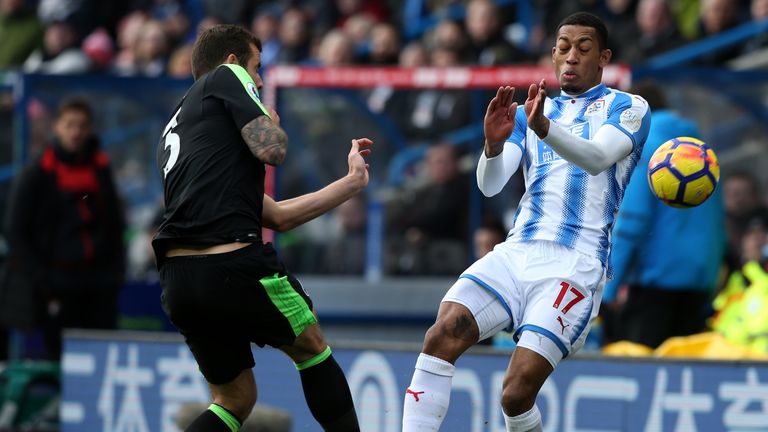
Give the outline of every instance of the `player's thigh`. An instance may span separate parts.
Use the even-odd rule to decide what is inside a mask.
[[[163,308],[185,339],[198,364],[200,370],[209,383],[217,385],[229,383],[245,370],[253,367],[254,363],[251,351],[249,335],[245,331],[246,327],[241,318],[253,312],[249,291],[253,290],[252,286],[248,289],[230,278],[232,266],[241,265],[239,255],[221,254],[208,257],[176,257],[166,260],[161,269],[162,298]]]
[[[438,314],[437,321],[447,327],[454,335],[472,338],[472,343],[489,338],[510,326],[511,319],[503,300],[476,281],[470,278],[460,277],[443,297]],[[472,317],[467,324],[462,324],[466,312]],[[462,328],[467,328],[462,332],[456,332]]]

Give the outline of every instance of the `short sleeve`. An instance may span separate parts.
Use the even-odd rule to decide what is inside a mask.
[[[526,115],[524,111],[524,107],[518,106],[515,116],[515,126],[513,131],[510,137],[505,141],[515,145],[520,148],[523,153],[525,152],[525,140],[527,132],[527,119]]]
[[[265,115],[269,117],[269,113],[260,100],[259,94],[253,80],[244,68],[238,65],[226,64],[220,66],[214,71],[206,84],[208,94],[223,101],[226,108],[232,116],[238,128],[244,127],[247,123],[260,116]]]
[[[647,139],[651,122],[651,112],[648,104],[644,99],[639,96],[622,93],[618,93],[609,111],[607,120],[605,124],[609,124],[615,127],[628,136],[632,142],[633,150],[640,146],[641,149]]]

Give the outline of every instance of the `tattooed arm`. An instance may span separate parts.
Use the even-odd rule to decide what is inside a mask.
[[[287,134],[278,124],[274,122],[265,114],[254,119],[248,123],[242,128],[241,133],[252,154],[261,161],[267,164],[274,166],[280,165],[283,161],[287,152],[288,140]]]

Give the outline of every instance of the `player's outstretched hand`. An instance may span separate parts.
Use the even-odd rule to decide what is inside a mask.
[[[531,84],[528,91],[528,96],[524,106],[525,111],[527,118],[528,127],[534,131],[539,138],[544,138],[548,135],[549,127],[549,120],[544,115],[544,108],[546,97],[546,82],[543,78],[539,84]]]
[[[349,169],[348,176],[358,179],[361,183],[361,188],[367,186],[369,179],[368,167],[369,166],[364,157],[371,153],[371,147],[373,143],[369,138],[359,138],[351,140],[351,149],[348,156],[348,163]]]
[[[514,129],[515,121],[515,116],[518,104],[513,99],[515,88],[510,86],[504,86],[498,88],[496,96],[489,103],[484,120],[485,150],[486,157],[493,157],[499,154],[503,149],[504,142],[508,139]]]

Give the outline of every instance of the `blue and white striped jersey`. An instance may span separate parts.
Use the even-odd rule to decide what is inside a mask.
[[[526,191],[521,199],[507,240],[514,242],[537,240],[553,241],[599,259],[605,268],[608,264],[611,241],[611,230],[626,186],[642,151],[650,125],[650,110],[646,102],[640,97],[609,88],[601,84],[574,98],[565,94],[545,102],[544,115],[572,134],[591,140],[602,125],[612,125],[630,137],[633,145],[631,153],[606,170],[594,176],[562,158],[528,127],[523,106],[518,107],[514,132],[507,141],[520,147],[523,153],[522,164],[525,179]]]

